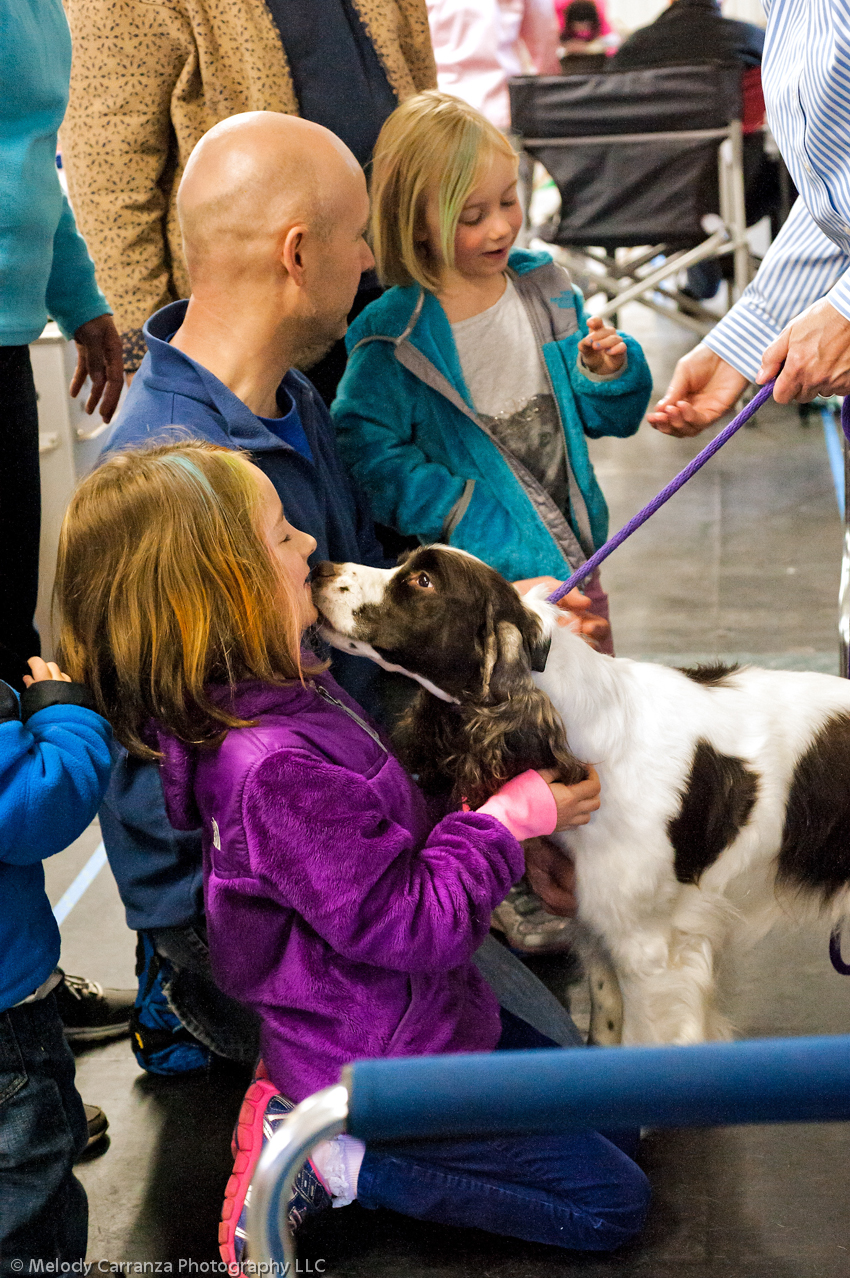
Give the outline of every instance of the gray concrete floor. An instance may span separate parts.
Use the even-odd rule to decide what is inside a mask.
[[[836,1278],[850,1274],[850,1222],[846,1206],[847,1128],[835,1125],[654,1132],[645,1139],[641,1158],[654,1186],[654,1201],[646,1231],[637,1243],[614,1256],[593,1257],[423,1224],[353,1206],[309,1221],[299,1244],[301,1271],[357,1278],[459,1278],[463,1275],[546,1278],[573,1272],[596,1278],[632,1273],[654,1278]],[[719,656],[774,666],[836,671],[836,604],[841,531],[818,417],[803,429],[794,410],[771,405],[603,568],[620,655],[676,664]],[[110,1145],[79,1169],[92,1205],[89,1260],[171,1262],[174,1273],[189,1273],[192,1264],[216,1259],[216,1220],[229,1165],[228,1138],[245,1083],[236,1076],[168,1082],[147,1077],[137,1068],[126,1040],[80,1053],[77,1078],[84,1098],[105,1107],[110,1121]],[[730,1009],[742,1037],[846,1032],[850,1026],[850,982],[832,972],[821,936],[777,932],[736,962]],[[104,868],[62,926],[64,966],[119,987],[133,985],[133,945],[109,870]],[[643,426],[634,440],[595,442],[593,455],[616,529],[668,481],[707,440],[672,441]],[[660,389],[690,340],[675,327],[631,307],[620,322],[643,341]],[[95,826],[67,852],[48,863],[48,891],[55,902],[95,850],[99,837]]]

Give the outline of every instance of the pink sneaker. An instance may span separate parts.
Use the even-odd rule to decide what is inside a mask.
[[[244,1097],[235,1129],[231,1147],[234,1158],[233,1170],[226,1186],[218,1237],[220,1255],[227,1264],[240,1264],[245,1255],[247,1210],[250,1199],[251,1181],[265,1142],[271,1138],[280,1123],[295,1107],[295,1103],[278,1092],[261,1063]],[[296,1176],[288,1208],[289,1228],[296,1229],[306,1216],[331,1205],[331,1196],[309,1159]]]

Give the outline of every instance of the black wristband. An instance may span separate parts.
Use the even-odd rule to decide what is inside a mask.
[[[0,722],[15,721],[20,719],[20,708],[18,699],[11,687],[5,682],[0,679]]]
[[[95,706],[89,689],[83,684],[58,680],[44,680],[32,684],[26,688],[21,698],[21,719],[25,722],[38,711],[56,705],[76,705],[94,711]]]

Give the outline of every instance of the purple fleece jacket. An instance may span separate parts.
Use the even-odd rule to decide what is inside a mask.
[[[223,991],[257,1010],[262,1020],[262,1055],[275,1086],[296,1101],[338,1080],[341,1067],[354,1059],[493,1050],[500,1034],[499,1005],[470,958],[487,935],[491,911],[520,877],[525,866],[521,846],[498,819],[477,812],[452,813],[434,825],[421,792],[372,727],[361,726],[341,706],[365,715],[327,673],[305,686],[246,683],[236,687],[233,706],[240,716],[257,720],[256,727],[231,730],[217,750],[194,750],[161,733],[163,786],[170,819],[179,830],[202,826],[208,932],[214,974]]]

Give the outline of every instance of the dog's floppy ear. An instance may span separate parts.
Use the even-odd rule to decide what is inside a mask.
[[[509,779],[530,768],[558,768],[564,781],[573,784],[586,777],[586,768],[573,756],[567,744],[564,726],[546,694],[538,689],[531,678],[532,661],[541,661],[544,646],[532,617],[527,634],[512,620],[498,619],[488,603],[482,641],[481,694],[464,701],[457,716],[462,730],[453,745],[449,769],[455,779],[455,796],[465,798],[473,808],[478,806]]]

